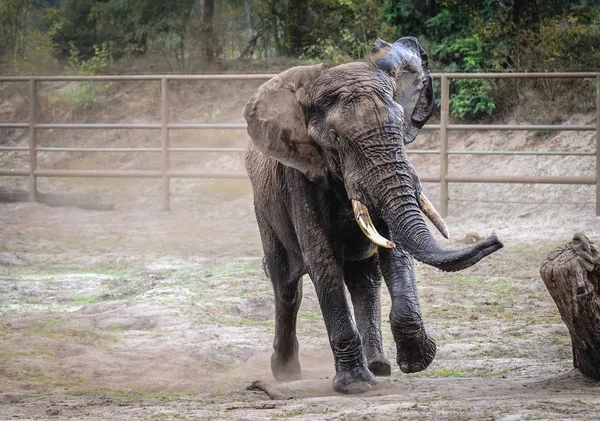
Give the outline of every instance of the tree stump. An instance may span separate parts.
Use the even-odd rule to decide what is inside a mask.
[[[558,307],[560,314],[570,333],[572,345],[574,367],[579,369],[585,375],[594,379],[600,379],[600,253],[597,246],[582,233],[576,233],[571,242],[554,250],[541,265],[540,274],[550,294]]]

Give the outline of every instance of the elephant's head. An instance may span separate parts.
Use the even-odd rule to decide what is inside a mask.
[[[454,251],[442,250],[427,228],[419,210],[430,217],[443,234],[446,226],[422,193],[420,182],[403,146],[412,141],[433,112],[434,100],[427,56],[415,38],[405,37],[391,44],[378,40],[370,55],[371,63],[351,63],[324,70],[322,65],[295,67],[275,77],[260,87],[246,106],[244,111],[249,133],[255,145],[265,154],[300,171],[310,180],[324,187],[343,186],[354,207],[356,218],[369,238],[383,247],[399,246],[419,260],[447,271],[460,270],[473,264],[503,246],[496,237],[492,236],[470,248]],[[370,220],[367,207],[393,242],[379,236]]]

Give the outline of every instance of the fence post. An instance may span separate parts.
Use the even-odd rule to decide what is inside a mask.
[[[29,80],[29,149],[29,202],[37,202],[37,181],[35,173],[37,165],[37,153],[36,149],[37,145],[36,130],[35,126],[36,122],[37,108],[37,102],[36,81],[32,76]]]
[[[448,183],[447,179],[448,173],[448,133],[447,129],[449,112],[449,84],[447,76],[443,75],[441,77],[441,106],[440,129],[440,202],[440,212],[442,217],[446,217],[448,214]]]
[[[170,179],[167,173],[169,169],[169,130],[167,126],[169,119],[168,87],[168,80],[165,75],[161,79],[161,121],[162,149],[161,153],[162,157],[161,165],[162,177],[162,210],[166,211],[170,211]]]
[[[600,216],[600,72],[596,77],[597,86],[596,97],[596,216]]]

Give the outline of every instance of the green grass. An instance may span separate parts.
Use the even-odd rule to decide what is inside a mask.
[[[470,377],[466,374],[471,373],[475,370],[471,368],[463,370],[458,370],[443,368],[438,368],[436,369],[428,369],[418,373],[418,376],[423,377],[429,377],[444,378],[455,377],[457,378]]]
[[[72,299],[73,302],[76,303],[83,305],[89,305],[97,303],[102,301],[103,300],[99,297],[91,294],[81,294],[83,295],[74,296]]]
[[[232,277],[241,275],[254,276],[262,274],[262,264],[260,261],[252,262],[234,262],[225,263],[217,262],[208,263],[205,268],[208,276],[217,278],[228,277]]]
[[[179,413],[158,413],[153,415],[149,418],[152,420],[158,420],[177,419],[187,420],[187,415]]]
[[[551,332],[549,336],[541,337],[540,342],[544,344],[555,345],[566,345],[570,344],[571,340],[570,335],[568,331],[555,331]]]
[[[463,369],[437,368],[430,368],[416,374],[415,375],[420,377],[443,378],[486,378],[503,377],[512,371],[520,369],[522,367],[515,367],[505,368],[498,370],[488,370],[484,368],[467,367]]]
[[[323,319],[322,315],[320,312],[316,312],[304,310],[300,310],[298,313],[298,317],[312,321],[322,321]]]
[[[290,418],[298,416],[303,415],[305,410],[302,408],[295,408],[297,409],[285,410],[275,414],[271,414],[270,417],[271,419]]]

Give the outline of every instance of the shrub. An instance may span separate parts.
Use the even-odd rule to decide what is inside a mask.
[[[89,110],[95,107],[111,84],[86,81],[80,81],[69,85],[67,89],[63,90],[60,95],[65,101],[80,110]],[[103,72],[108,65],[109,57],[109,52],[105,43],[100,47],[94,46],[94,52],[93,56],[86,60],[80,58],[78,49],[71,43],[70,50],[70,54],[66,71],[69,75],[91,76]]]
[[[457,79],[452,81],[451,90],[450,114],[454,117],[462,118],[486,115],[491,115],[496,108],[496,104],[492,95],[493,89],[491,82],[486,79]],[[483,67],[483,44],[478,35],[450,40],[443,44],[435,50],[434,55],[441,63],[450,63],[444,71],[450,71],[449,67],[456,67],[452,63],[457,63],[465,72],[474,72],[481,71]]]
[[[489,80],[485,79],[456,79],[451,82],[455,88],[454,93],[450,94],[451,99],[450,106],[450,114],[454,117],[464,118],[468,116],[474,117],[484,115],[490,116],[496,108],[496,104],[491,94],[493,90],[492,86]]]

